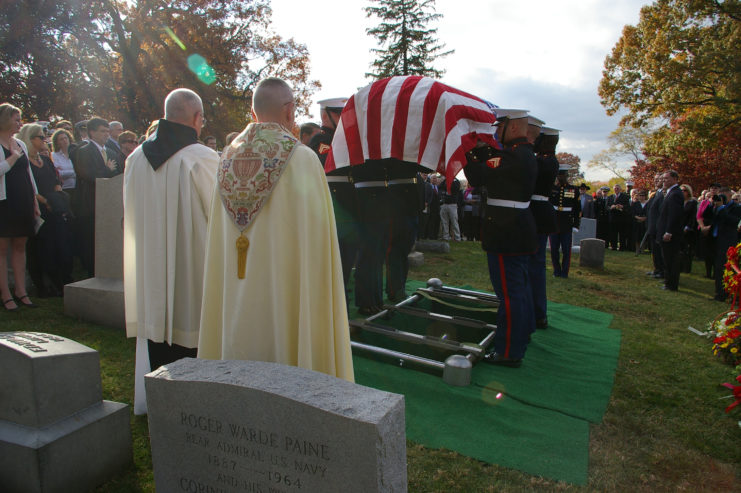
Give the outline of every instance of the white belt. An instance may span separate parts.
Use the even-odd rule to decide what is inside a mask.
[[[328,183],[333,182],[342,182],[347,183],[345,182],[350,182],[350,180],[348,176],[326,176],[326,180]]]
[[[355,188],[381,187],[386,187],[388,182],[384,181],[366,181],[364,182],[358,182],[354,184]]]
[[[396,179],[388,180],[388,184],[390,185],[405,184],[414,184],[417,182],[416,178],[405,178],[403,179]]]
[[[558,211],[572,212],[572,207],[565,207],[555,206],[554,204],[554,209]]]
[[[532,195],[531,197],[531,201],[549,201],[549,198],[545,196],[539,195]]]
[[[524,202],[515,201],[498,199],[488,198],[487,200],[487,204],[492,206],[522,209],[528,208],[530,204],[530,201]]]

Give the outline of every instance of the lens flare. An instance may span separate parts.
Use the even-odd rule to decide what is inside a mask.
[[[186,50],[186,47],[174,32],[169,27],[165,26],[164,25],[163,29],[168,36],[184,51]]]
[[[199,80],[207,85],[212,84],[216,79],[216,75],[214,69],[209,66],[205,58],[198,54],[193,54],[188,57],[187,61],[189,69],[197,76]]]

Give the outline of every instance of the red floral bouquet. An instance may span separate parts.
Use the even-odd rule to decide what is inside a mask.
[[[726,291],[731,297],[732,309],[737,309],[741,304],[741,242],[734,247],[730,247],[727,251],[727,260],[725,267],[723,279],[723,283]]]
[[[741,311],[733,310],[722,314],[714,320],[711,326],[711,330],[714,334],[713,344],[713,354],[717,356],[727,363],[736,366],[741,364]]]

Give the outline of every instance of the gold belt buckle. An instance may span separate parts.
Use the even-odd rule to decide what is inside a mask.
[[[559,206],[558,210],[561,211],[563,211],[563,207],[561,206]]]

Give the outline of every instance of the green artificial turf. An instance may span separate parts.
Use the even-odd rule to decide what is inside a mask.
[[[553,302],[549,306],[550,328],[535,333],[522,367],[518,369],[498,367],[480,363],[473,368],[471,386],[456,387],[446,384],[438,374],[398,366],[389,361],[376,361],[367,353],[356,353],[354,360],[357,383],[405,395],[407,439],[428,447],[449,449],[479,460],[566,482],[585,485],[588,475],[589,422],[600,422],[608,403],[620,346],[620,332],[607,328],[613,316],[596,311]],[[430,335],[450,334],[452,327],[444,327],[442,323],[401,315],[378,321],[391,328]],[[426,350],[407,344],[392,342],[393,348],[432,358],[436,350]],[[366,342],[385,343],[382,336],[362,335]],[[412,281],[406,286],[410,294],[424,283]],[[436,305],[434,311],[451,314],[447,307]],[[430,310],[434,308],[423,299],[418,305]],[[464,330],[459,328],[458,340],[466,340]],[[482,313],[484,320],[493,322],[491,313]],[[443,361],[446,355],[440,352],[438,359]]]

